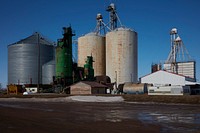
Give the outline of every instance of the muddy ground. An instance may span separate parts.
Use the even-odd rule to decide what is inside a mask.
[[[95,133],[153,133],[200,133],[200,105],[196,104],[180,104],[140,103],[130,102],[132,101],[116,102],[111,103],[109,102],[86,102],[60,101],[53,102],[29,101],[24,100],[22,101],[15,101],[14,99],[8,101],[0,100],[0,132],[5,133],[21,133],[23,132],[36,133]]]
[[[200,104],[200,95],[193,95],[175,96],[161,96],[163,95],[157,96],[150,96],[146,94],[142,95],[112,95],[106,94],[104,95],[96,95],[99,96],[109,96],[107,97],[114,96],[121,96],[123,97],[125,101],[138,102],[148,102],[153,103],[151,102],[162,103],[173,103],[190,104]],[[47,94],[43,93],[42,94],[38,93],[39,94],[31,95],[0,95],[0,98],[14,98],[12,97],[21,98],[51,98],[64,97],[68,97],[71,95],[63,94],[59,94],[51,93]],[[90,94],[89,96],[91,96]]]

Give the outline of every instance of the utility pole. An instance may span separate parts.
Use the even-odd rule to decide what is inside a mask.
[[[40,84],[40,37],[39,33],[37,33],[37,37],[38,41],[37,39],[38,47],[38,81],[37,86],[39,92]]]

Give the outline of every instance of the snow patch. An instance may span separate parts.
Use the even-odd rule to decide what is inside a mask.
[[[32,97],[34,98],[0,98],[0,101],[17,102],[70,102],[71,101],[69,97],[65,97],[53,98],[36,98]]]
[[[120,96],[68,96],[70,97],[66,97],[50,98],[0,98],[0,101],[18,102],[121,102],[125,100]]]
[[[125,100],[120,96],[114,96],[110,97],[102,96],[70,96],[69,98],[73,101],[88,102],[121,102]]]

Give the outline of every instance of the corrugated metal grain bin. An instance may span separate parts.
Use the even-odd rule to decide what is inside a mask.
[[[45,84],[49,84],[53,83],[53,76],[55,76],[55,60],[53,60],[47,63],[42,66],[42,83]]]
[[[34,33],[34,34],[20,41],[10,45],[8,45],[8,84],[25,84],[29,83],[36,84],[38,83],[38,78],[40,85],[42,82],[42,65],[54,59],[54,48],[53,43],[49,42],[48,40],[44,38],[38,33]],[[39,75],[38,77],[38,73],[39,71]]]

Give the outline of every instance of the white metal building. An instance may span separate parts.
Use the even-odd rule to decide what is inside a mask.
[[[183,86],[188,85],[192,85],[196,84],[194,79],[186,77],[182,75],[169,72],[161,70],[156,72],[155,72],[145,76],[141,77],[140,80],[141,83],[146,83],[156,85],[166,85],[168,84],[176,86],[177,85]]]
[[[153,87],[149,87],[148,90],[148,95],[189,95],[190,93],[190,86],[159,86],[155,87],[157,86],[151,86]]]

